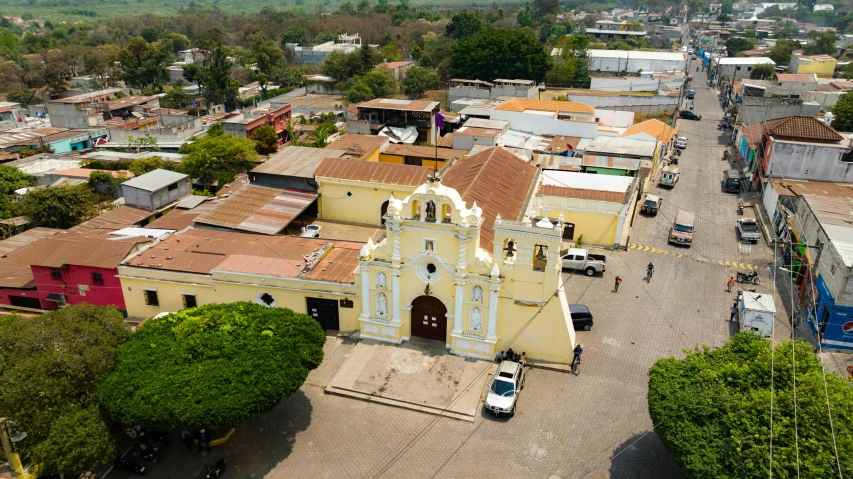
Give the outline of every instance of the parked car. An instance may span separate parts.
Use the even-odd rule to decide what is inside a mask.
[[[641,207],[641,212],[654,216],[657,214],[662,202],[661,198],[655,195],[647,195],[646,199],[643,203]]]
[[[689,50],[688,48],[688,53],[689,55],[693,55],[693,51],[694,52],[692,48],[690,48]]]
[[[742,242],[752,242],[757,243],[761,237],[757,221],[753,218],[742,218],[737,220],[737,230]]]
[[[673,187],[680,177],[680,171],[678,167],[673,165],[668,165],[663,168],[659,182],[659,186]]]
[[[678,148],[683,149],[687,148],[686,147],[688,142],[688,138],[684,136],[680,136],[676,138],[675,146]]]
[[[494,378],[491,384],[486,398],[484,402],[484,407],[496,415],[505,414],[512,417],[516,411],[518,395],[524,385],[524,369],[521,364],[513,361],[503,361],[499,366]]]
[[[679,116],[684,119],[695,120],[701,120],[702,116],[699,114],[691,110],[681,110]]]
[[[562,270],[573,270],[584,271],[588,276],[592,276],[596,273],[603,273],[606,269],[606,259],[605,255],[601,255],[589,254],[585,249],[575,248],[570,248],[561,251],[560,256],[563,261]]]
[[[694,99],[695,95],[695,91],[691,89],[690,88],[687,92],[687,99]]]
[[[669,234],[668,242],[689,247],[693,242],[695,230],[695,215],[689,211],[679,210],[674,221]]]
[[[570,304],[569,308],[572,319],[573,326],[576,332],[579,330],[590,331],[594,323],[592,314],[590,310],[586,305],[578,304]]]
[[[725,171],[723,181],[723,188],[726,193],[739,193],[740,189],[740,175],[738,171],[734,169],[730,169]]]

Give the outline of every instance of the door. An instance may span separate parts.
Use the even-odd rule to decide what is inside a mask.
[[[386,214],[388,209],[389,203],[388,199],[381,205],[380,212],[380,224],[385,226],[386,220],[384,217]]]
[[[308,297],[306,300],[308,314],[314,318],[325,330],[339,330],[339,320],[338,301],[331,299],[326,299],[314,298]]]
[[[564,223],[563,239],[573,240],[574,236],[574,233],[575,225],[571,223],[565,222]]]
[[[13,296],[9,296],[10,301],[11,305],[20,307],[24,307],[36,309],[43,309],[39,299],[34,297]]]
[[[411,335],[428,339],[439,340],[446,342],[447,332],[447,320],[446,316],[447,310],[443,303],[438,298],[431,296],[421,296],[412,301],[411,318]]]

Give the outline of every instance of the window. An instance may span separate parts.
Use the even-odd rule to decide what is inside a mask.
[[[103,275],[101,273],[93,272],[92,275],[92,282],[95,284],[102,284],[104,283],[103,279]]]
[[[196,299],[195,294],[182,294],[183,298],[184,307],[187,308],[193,308],[197,307],[197,303]]]
[[[57,269],[55,268],[51,270],[51,277],[54,279],[62,280],[62,273],[60,269]]]
[[[155,306],[159,306],[159,301],[158,296],[156,290],[144,290],[145,300],[147,305]]]
[[[740,71],[741,69],[740,65],[739,67],[738,65],[736,68],[737,71]]]
[[[174,191],[178,189],[178,184],[176,183],[172,184],[171,184],[167,186],[168,191]]]

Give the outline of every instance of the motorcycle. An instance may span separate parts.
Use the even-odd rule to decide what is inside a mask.
[[[678,165],[678,159],[673,155],[669,157],[669,164],[672,165]]]
[[[729,161],[730,157],[730,156],[728,152],[729,151],[725,151],[723,155],[723,161]]]
[[[682,150],[678,148],[677,147],[674,151],[675,155],[680,156],[682,152]]]
[[[757,271],[750,271],[745,273],[743,272],[737,272],[736,277],[736,281],[739,283],[751,283],[757,285],[760,283]]]
[[[159,447],[155,444],[149,447],[143,448],[143,453],[142,455],[143,459],[148,460],[156,464],[159,460],[160,456]]]
[[[126,471],[130,474],[136,474],[142,476],[146,475],[145,469],[146,470],[145,466],[139,464],[135,462],[122,458],[117,458],[114,462],[114,468]]]
[[[219,478],[222,473],[224,473],[226,463],[224,458],[219,459],[213,466],[207,466],[207,471],[205,479],[215,479]]]

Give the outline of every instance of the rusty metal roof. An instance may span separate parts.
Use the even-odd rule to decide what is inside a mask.
[[[126,206],[122,206],[114,210],[103,212],[98,216],[80,224],[68,230],[69,232],[82,233],[100,230],[107,230],[111,231],[133,226],[152,216],[156,215],[158,211],[152,211]]]
[[[341,155],[327,155],[333,157],[345,155],[357,158],[363,158],[374,152],[377,148],[381,148],[391,141],[388,137],[381,136],[348,134],[326,146],[324,150],[342,150]]]
[[[844,138],[834,130],[834,129],[813,117],[803,116],[792,116],[783,118],[766,121],[766,130],[768,134],[775,137],[795,140],[839,142]]]
[[[318,198],[316,193],[292,189],[283,189],[265,187],[249,184],[230,196],[211,211],[198,217],[196,222],[239,230],[270,235],[275,235],[285,228],[290,222]]]
[[[527,110],[580,113],[594,114],[594,107],[583,103],[563,101],[514,98],[505,101],[494,107],[495,110],[519,112],[523,112]]]
[[[364,108],[381,109],[407,111],[417,111],[430,112],[438,108],[440,102],[425,100],[410,100],[394,99],[379,98],[360,103],[355,106],[359,109]]]
[[[369,162],[359,160],[343,158],[328,158],[323,160],[315,172],[315,176],[356,181],[411,186],[418,186],[426,182],[431,170],[420,166],[385,163]]]
[[[54,235],[63,230],[49,228],[37,227],[0,241],[0,256],[10,253],[35,242],[42,238]]]
[[[224,200],[216,199],[209,199],[198,205],[189,209],[177,207],[145,226],[145,228],[154,229],[171,229],[179,231],[193,225],[198,217],[214,210]]]
[[[57,268],[67,265],[85,266],[109,269],[115,268],[127,255],[133,252],[140,243],[151,242],[151,238],[138,237],[123,239],[117,239],[113,236],[76,233],[68,231],[44,238],[19,250],[15,254],[17,259],[30,265]]]
[[[15,288],[31,288],[35,286],[33,274],[29,264],[22,255],[15,253],[21,249],[44,238],[57,234],[62,230],[38,227],[19,234],[0,242],[0,287]]]
[[[335,158],[344,155],[346,149],[322,149],[306,147],[290,146],[282,148],[265,162],[259,166],[251,170],[250,173],[254,174],[258,173],[276,175],[309,178],[314,178],[314,173],[317,167],[324,158]]]
[[[428,159],[432,158],[436,158],[444,160],[448,160],[453,157],[461,158],[469,153],[467,150],[456,150],[448,148],[439,148],[424,146],[420,146],[401,144],[389,144],[383,152],[384,154],[406,156]]]
[[[498,214],[504,219],[516,221],[521,220],[524,214],[525,207],[532,192],[537,174],[537,168],[501,147],[495,147],[480,153],[457,160],[444,174],[441,181],[444,185],[456,189],[469,208],[476,201],[477,205],[482,208],[484,220],[481,229],[481,249],[492,252],[494,234],[493,227],[495,219]]]
[[[311,280],[345,283],[354,283],[354,271],[358,265],[358,253],[364,243],[354,242],[333,242],[328,240],[287,236],[266,237],[244,233],[193,228],[184,232],[171,235],[141,252],[127,258],[123,264],[127,266],[202,274],[223,273],[239,273],[263,276],[286,277],[299,277]]]

